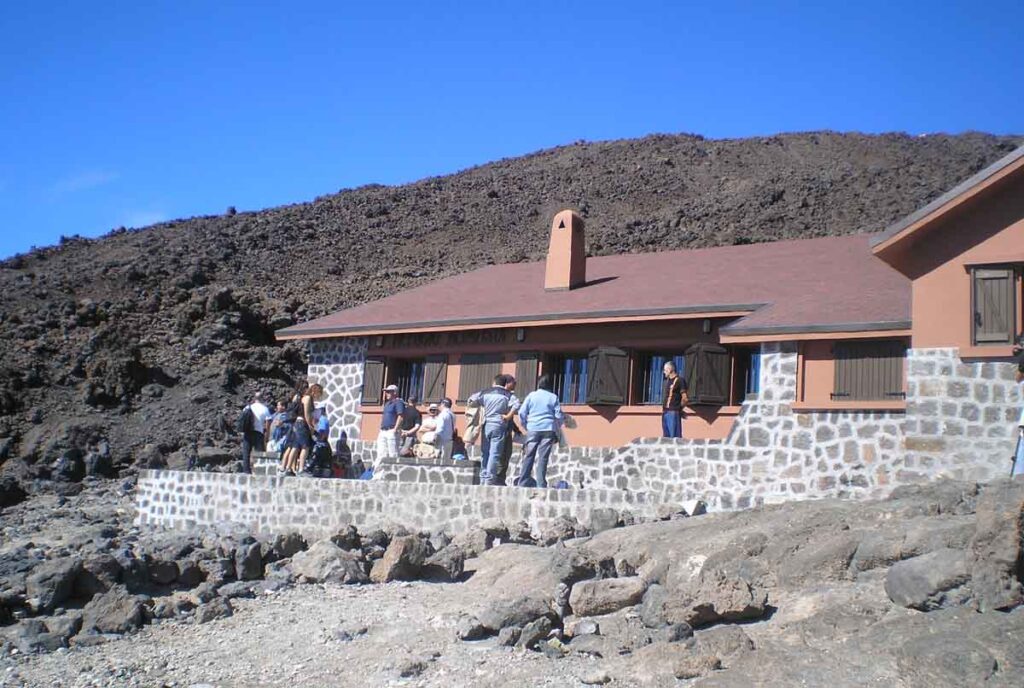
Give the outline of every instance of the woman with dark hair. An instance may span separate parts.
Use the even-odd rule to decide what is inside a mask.
[[[317,382],[308,386],[300,398],[298,406],[294,411],[295,417],[287,449],[284,458],[283,469],[286,475],[297,473],[305,463],[314,443],[312,430],[314,426],[313,415],[314,404],[323,396],[323,388]]]
[[[536,390],[527,395],[519,410],[519,417],[527,436],[524,447],[522,467],[515,485],[526,486],[533,482],[539,487],[547,487],[546,473],[548,461],[554,446],[558,441],[558,435],[564,419],[558,398],[553,392],[553,382],[547,374],[539,378]],[[536,478],[533,474],[536,461]]]

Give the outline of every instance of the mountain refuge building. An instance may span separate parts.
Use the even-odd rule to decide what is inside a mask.
[[[653,253],[586,257],[584,219],[569,209],[554,215],[546,261],[488,266],[277,331],[279,340],[306,340],[309,345],[309,376],[324,385],[334,439],[342,430],[365,445],[379,430],[383,387],[389,384],[428,403],[452,397],[457,417],[469,395],[490,385],[496,373],[514,374],[520,398],[532,389],[539,374],[551,374],[563,406],[578,422],[566,435],[574,449],[552,458],[550,471],[573,484],[648,491],[663,496],[697,495],[722,508],[808,496],[881,496],[897,485],[941,476],[982,480],[1008,474],[1021,401],[1011,349],[1024,324],[1024,151],[1021,147],[881,233]],[[689,384],[690,399],[681,440],[660,439],[661,367],[672,359]]]

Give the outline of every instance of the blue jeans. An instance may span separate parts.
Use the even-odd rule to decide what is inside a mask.
[[[537,486],[543,488],[547,488],[546,473],[547,465],[550,455],[558,437],[555,431],[532,431],[528,433],[524,449],[524,456],[519,478],[517,479],[516,484],[522,486],[528,479],[532,478],[534,464],[536,460],[536,477],[535,481]]]
[[[663,437],[670,438],[682,438],[682,430],[681,413],[677,410],[667,410],[663,410],[662,421]]]
[[[482,457],[480,479],[481,484],[488,485],[494,484],[495,477],[507,434],[507,427],[504,422],[499,425],[485,425],[483,429],[481,444]]]

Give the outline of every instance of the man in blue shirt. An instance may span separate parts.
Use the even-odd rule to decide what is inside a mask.
[[[520,475],[515,484],[521,486],[526,486],[529,481],[535,480],[536,486],[547,488],[546,473],[548,460],[555,444],[564,419],[558,397],[552,391],[553,386],[549,376],[545,375],[539,379],[537,389],[526,396],[519,410],[519,418],[527,433],[523,460]],[[536,478],[533,477],[533,469],[536,461]]]
[[[404,403],[398,396],[398,387],[392,384],[384,388],[385,402],[382,411],[381,427],[376,444],[376,466],[380,464],[384,458],[397,458],[398,454],[397,439],[397,425],[405,409]]]
[[[493,386],[470,396],[466,403],[471,406],[480,406],[483,414],[481,445],[482,459],[481,463],[480,482],[485,485],[494,485],[498,469],[498,465],[507,437],[508,424],[518,409],[519,402],[507,387],[514,387],[515,379],[510,375],[500,374],[495,377]]]

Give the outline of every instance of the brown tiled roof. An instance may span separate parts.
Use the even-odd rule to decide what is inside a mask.
[[[490,266],[395,294],[389,297],[278,331],[279,338],[320,336],[520,322],[723,312],[750,312],[721,331],[733,335],[794,332],[898,329],[910,327],[910,281],[871,253],[868,234],[656,253],[615,255],[587,259],[587,286],[568,291],[544,291],[544,262]]]

